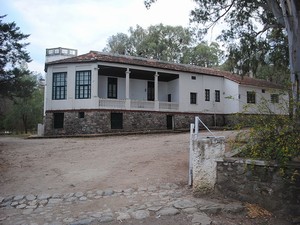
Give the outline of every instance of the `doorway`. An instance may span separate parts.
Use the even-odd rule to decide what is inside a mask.
[[[166,118],[167,125],[167,129],[172,130],[173,130],[173,115],[167,115]]]
[[[111,113],[111,129],[123,129],[123,113]]]

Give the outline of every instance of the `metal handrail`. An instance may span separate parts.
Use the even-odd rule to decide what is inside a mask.
[[[201,117],[196,116],[195,119],[195,134],[198,135],[199,127],[199,122],[201,123],[212,136],[216,138],[216,137],[204,123],[200,118]]]

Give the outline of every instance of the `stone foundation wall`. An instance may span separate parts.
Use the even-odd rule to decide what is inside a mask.
[[[216,190],[226,196],[247,202],[259,204],[269,210],[274,211],[281,211],[288,214],[296,216],[300,216],[300,173],[299,175],[300,168],[300,164],[289,165],[287,172],[288,176],[284,177],[281,175],[280,170],[277,166],[267,165],[264,161],[242,160],[231,158],[217,162],[217,175]],[[291,178],[292,174],[296,171],[293,178]]]
[[[111,132],[123,132],[138,131],[161,130],[167,130],[167,115],[173,116],[173,130],[183,129],[188,130],[190,126],[190,124],[194,122],[195,116],[199,116],[199,114],[191,113],[174,113],[166,112],[132,111],[121,111],[117,110],[113,111],[107,110],[89,110],[81,111],[76,110],[72,111],[56,111],[60,113],[64,113],[64,128],[54,129],[54,119],[53,112],[46,112],[45,121],[45,135],[67,135],[90,134],[95,134]],[[217,115],[215,119],[214,115],[208,114],[200,114],[201,120],[208,126],[214,126],[216,121],[218,126],[223,126],[225,119],[224,115]],[[111,112],[116,113],[123,113],[123,129],[111,129]],[[79,112],[84,112],[84,118],[79,118]]]

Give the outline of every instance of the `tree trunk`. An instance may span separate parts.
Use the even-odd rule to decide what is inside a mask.
[[[25,133],[26,135],[28,133],[27,120],[27,115],[24,115],[24,113],[22,117],[23,125]]]
[[[300,5],[299,0],[280,0],[286,30],[288,35],[289,51],[290,70],[291,74],[292,90],[294,103],[293,110],[294,117],[299,121],[300,117],[300,110],[299,106],[300,102],[300,95],[299,97],[300,91],[299,87],[300,71],[300,15],[299,13],[300,9]]]

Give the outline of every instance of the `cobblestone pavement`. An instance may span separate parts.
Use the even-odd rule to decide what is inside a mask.
[[[115,190],[111,189],[103,190],[92,190],[84,192],[49,194],[45,193],[36,195],[31,194],[27,195],[4,196],[0,197],[0,224],[7,225],[64,225],[62,224],[74,225],[97,224],[113,222],[125,223],[130,220],[156,219],[157,221],[161,218],[168,216],[181,215],[181,218],[186,218],[186,224],[211,224],[212,220],[207,214],[224,211],[225,212],[238,213],[244,210],[243,204],[235,202],[227,202],[226,204],[216,201],[193,198],[190,189],[179,187],[175,184],[169,183],[158,187],[154,186],[125,189],[126,190]]]

